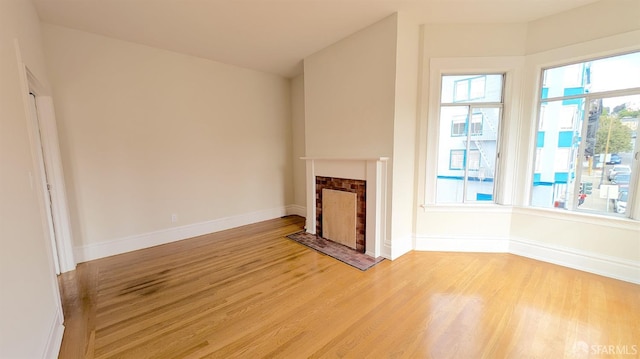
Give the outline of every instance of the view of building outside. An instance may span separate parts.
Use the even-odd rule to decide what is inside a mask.
[[[493,201],[494,197],[498,141],[502,110],[504,74],[476,74],[460,76],[442,76],[438,162],[437,170],[436,201],[440,203],[462,203],[484,201]]]
[[[531,205],[541,207],[550,207],[625,215],[630,186],[633,186],[632,158],[637,142],[637,128],[640,115],[640,52],[548,69],[542,72],[542,87],[540,97],[534,173],[532,187]]]

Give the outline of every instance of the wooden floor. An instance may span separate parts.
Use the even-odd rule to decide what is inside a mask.
[[[640,286],[507,254],[412,252],[392,262],[387,260],[363,272],[287,239],[285,235],[301,230],[304,223],[300,217],[288,217],[85,263],[60,278],[66,327],[60,358],[321,358],[587,358],[631,358],[640,356]]]

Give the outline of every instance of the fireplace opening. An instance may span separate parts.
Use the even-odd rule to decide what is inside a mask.
[[[338,242],[353,248],[359,252],[364,253],[366,240],[365,236],[366,230],[366,181],[362,180],[316,176],[316,234],[324,238]],[[323,232],[323,222],[329,227]],[[355,237],[355,243],[351,243],[351,237]],[[352,194],[339,193],[335,192],[346,192]],[[330,211],[324,215],[323,211]],[[352,202],[355,196],[355,203]]]

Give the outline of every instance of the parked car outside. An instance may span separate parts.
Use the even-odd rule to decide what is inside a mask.
[[[629,185],[630,181],[630,173],[616,173],[611,180],[611,183],[614,184],[618,185],[622,187],[626,187]]]
[[[609,161],[606,162],[606,164],[614,165],[617,164],[621,164],[622,160],[620,156],[617,154],[611,154]]]
[[[618,197],[614,200],[614,209],[616,213],[621,214],[625,213],[627,204],[628,196],[628,191],[621,191],[618,193]]]
[[[613,177],[619,173],[623,173],[630,174],[631,170],[630,166],[626,165],[615,165],[609,170],[608,174],[608,178],[611,182],[613,179]]]

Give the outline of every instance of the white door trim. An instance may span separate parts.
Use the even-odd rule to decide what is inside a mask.
[[[49,188],[50,184],[44,158],[44,151],[38,116],[38,112],[35,95],[30,94],[29,103],[29,115],[30,129],[32,141],[34,160],[37,166],[37,176],[44,206],[44,216],[46,221],[48,231],[48,235],[52,249],[52,255],[56,274],[61,274],[60,264],[57,246],[55,228],[55,223],[53,218],[52,197]]]
[[[53,100],[44,87],[24,64],[24,85],[26,89],[24,96],[30,104],[29,93],[34,93],[37,110],[37,121],[34,125],[39,126],[39,130],[42,147],[43,159],[50,187],[51,199],[51,215],[54,225],[55,233],[55,248],[51,248],[54,255],[58,257],[53,260],[58,262],[61,273],[73,270],[77,267],[73,254],[73,244],[67,198],[56,123]],[[37,141],[33,141],[33,146],[37,146]],[[39,131],[35,127],[32,131]],[[39,151],[36,147],[33,151]]]

